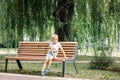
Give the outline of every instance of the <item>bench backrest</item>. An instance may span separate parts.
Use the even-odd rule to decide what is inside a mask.
[[[26,57],[24,56],[29,57],[39,57],[44,56],[42,57],[46,56],[47,53],[49,48],[49,42],[20,42],[19,45],[18,52],[17,56],[23,57],[21,56]],[[78,43],[77,45],[77,42],[60,42],[60,43],[62,46],[65,52],[67,57],[70,59],[74,59],[76,55],[77,47]],[[62,52],[60,49],[59,52],[57,56],[58,57],[64,57]]]

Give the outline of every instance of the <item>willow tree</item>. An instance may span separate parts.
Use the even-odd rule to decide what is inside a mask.
[[[79,43],[80,49],[80,51],[84,50],[88,52],[80,52],[82,53],[86,53],[84,54],[91,53],[89,54],[93,53],[93,55],[98,56],[101,54],[102,54],[106,53],[110,56],[112,55],[109,55],[113,51],[114,47],[114,43],[116,43],[116,39],[115,41],[116,37],[118,39],[120,37],[116,36],[116,34],[119,35],[118,29],[119,31],[118,24],[118,23],[120,20],[118,16],[119,16],[119,12],[120,6],[119,8],[120,0],[76,0],[75,3],[75,15],[73,19],[73,27],[74,25],[73,32],[74,38],[77,38],[77,40],[80,44]],[[108,49],[105,48],[107,47]]]
[[[120,0],[110,0],[109,5],[109,11],[108,9],[109,13],[109,16],[111,16],[112,20],[115,21],[114,24],[115,26],[114,27],[116,30],[114,40],[115,38],[118,48],[119,52],[120,50]]]
[[[98,1],[94,0],[78,0],[76,1],[75,2],[75,15],[73,19],[73,34],[74,36],[72,37],[76,38],[79,43],[79,46],[81,54],[90,54],[88,53],[95,55],[93,54],[98,55],[102,52],[103,54],[106,50],[104,49],[107,48],[109,49],[107,53],[112,53],[111,51],[113,50],[114,46],[113,44],[115,43],[115,35],[116,37],[115,33],[115,31],[117,35],[118,34],[120,33],[116,32],[118,29],[114,26],[116,26],[115,20],[116,21],[109,12],[109,10],[112,10],[108,8],[111,6],[115,6],[113,7],[117,6],[115,4],[116,2],[117,4],[118,6],[119,2],[120,1],[115,1],[115,3],[113,3],[111,0],[96,0]],[[114,14],[114,16],[117,15],[119,14]],[[112,4],[109,3],[111,2]]]
[[[80,51],[83,51],[84,49],[88,50],[86,47],[86,45],[89,45],[85,43],[87,42],[86,41],[89,39],[87,38],[91,38],[90,32],[92,32],[88,29],[90,29],[90,18],[88,4],[88,0],[76,0],[75,3],[75,9],[74,7],[75,14],[73,18],[72,26],[74,26],[72,29],[72,36],[73,40],[75,40],[76,42],[76,39],[79,44]]]
[[[74,11],[74,0],[58,0],[58,2],[57,6],[54,11],[53,13],[54,19],[55,17],[54,21],[55,33],[57,33],[59,36],[60,41],[64,41],[65,40],[70,41],[71,39],[71,34],[72,36],[71,31],[71,25],[73,17]]]
[[[5,36],[3,40],[3,41],[7,41],[6,43],[8,46],[9,48],[14,43],[18,44],[19,41],[23,41],[23,38],[26,33],[28,37],[29,35],[30,41],[37,41],[35,40],[42,41],[48,39],[51,34],[50,35],[51,31],[51,28],[53,23],[52,20],[52,16],[53,8],[55,4],[54,5],[54,0],[44,0],[46,1],[42,0],[2,0],[3,6],[1,10],[3,14],[4,13],[5,13],[2,19],[3,19],[4,23],[0,28],[3,29],[4,34],[2,35]],[[2,24],[2,21],[1,22]]]
[[[13,42],[18,42],[23,40],[23,36],[26,34],[30,37],[30,41],[36,41],[36,35],[38,39],[39,37],[39,41],[43,41],[48,39],[51,34],[49,34],[54,32],[53,26],[55,29],[55,34],[56,32],[59,36],[60,40],[61,41],[65,40],[68,41],[76,39],[79,43],[81,49],[85,47],[85,51],[88,46],[94,44],[98,44],[94,46],[94,50],[98,48],[100,43],[99,42],[107,37],[112,40],[110,44],[110,47],[115,40],[112,39],[116,39],[119,43],[118,33],[119,31],[118,27],[119,23],[119,18],[118,20],[119,14],[119,7],[120,1],[118,0],[1,0],[0,11],[3,13],[0,13],[1,19],[0,21],[1,25],[0,27],[2,30],[3,41],[7,40],[10,45]]]

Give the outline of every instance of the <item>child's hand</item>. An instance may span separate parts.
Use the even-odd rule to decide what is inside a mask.
[[[53,59],[53,60],[57,60],[57,59],[56,55]]]
[[[66,60],[68,60],[68,57],[65,57]]]
[[[68,57],[63,57],[66,59],[63,59],[63,61],[68,60]]]

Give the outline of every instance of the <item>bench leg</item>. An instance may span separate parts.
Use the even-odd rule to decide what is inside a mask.
[[[22,70],[22,66],[20,62],[20,60],[16,60],[17,63],[20,70]]]
[[[78,71],[75,61],[73,61],[74,69],[75,67],[76,74],[78,74]]]
[[[5,61],[5,72],[7,72],[8,60],[7,58]]]
[[[62,77],[66,76],[65,75],[66,69],[66,61],[63,61],[62,70]]]

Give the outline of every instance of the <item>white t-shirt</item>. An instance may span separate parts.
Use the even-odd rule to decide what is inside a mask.
[[[58,53],[58,51],[61,46],[61,45],[58,41],[55,45],[53,42],[50,42],[50,46],[49,44],[50,48],[54,51],[52,52],[57,55]]]

